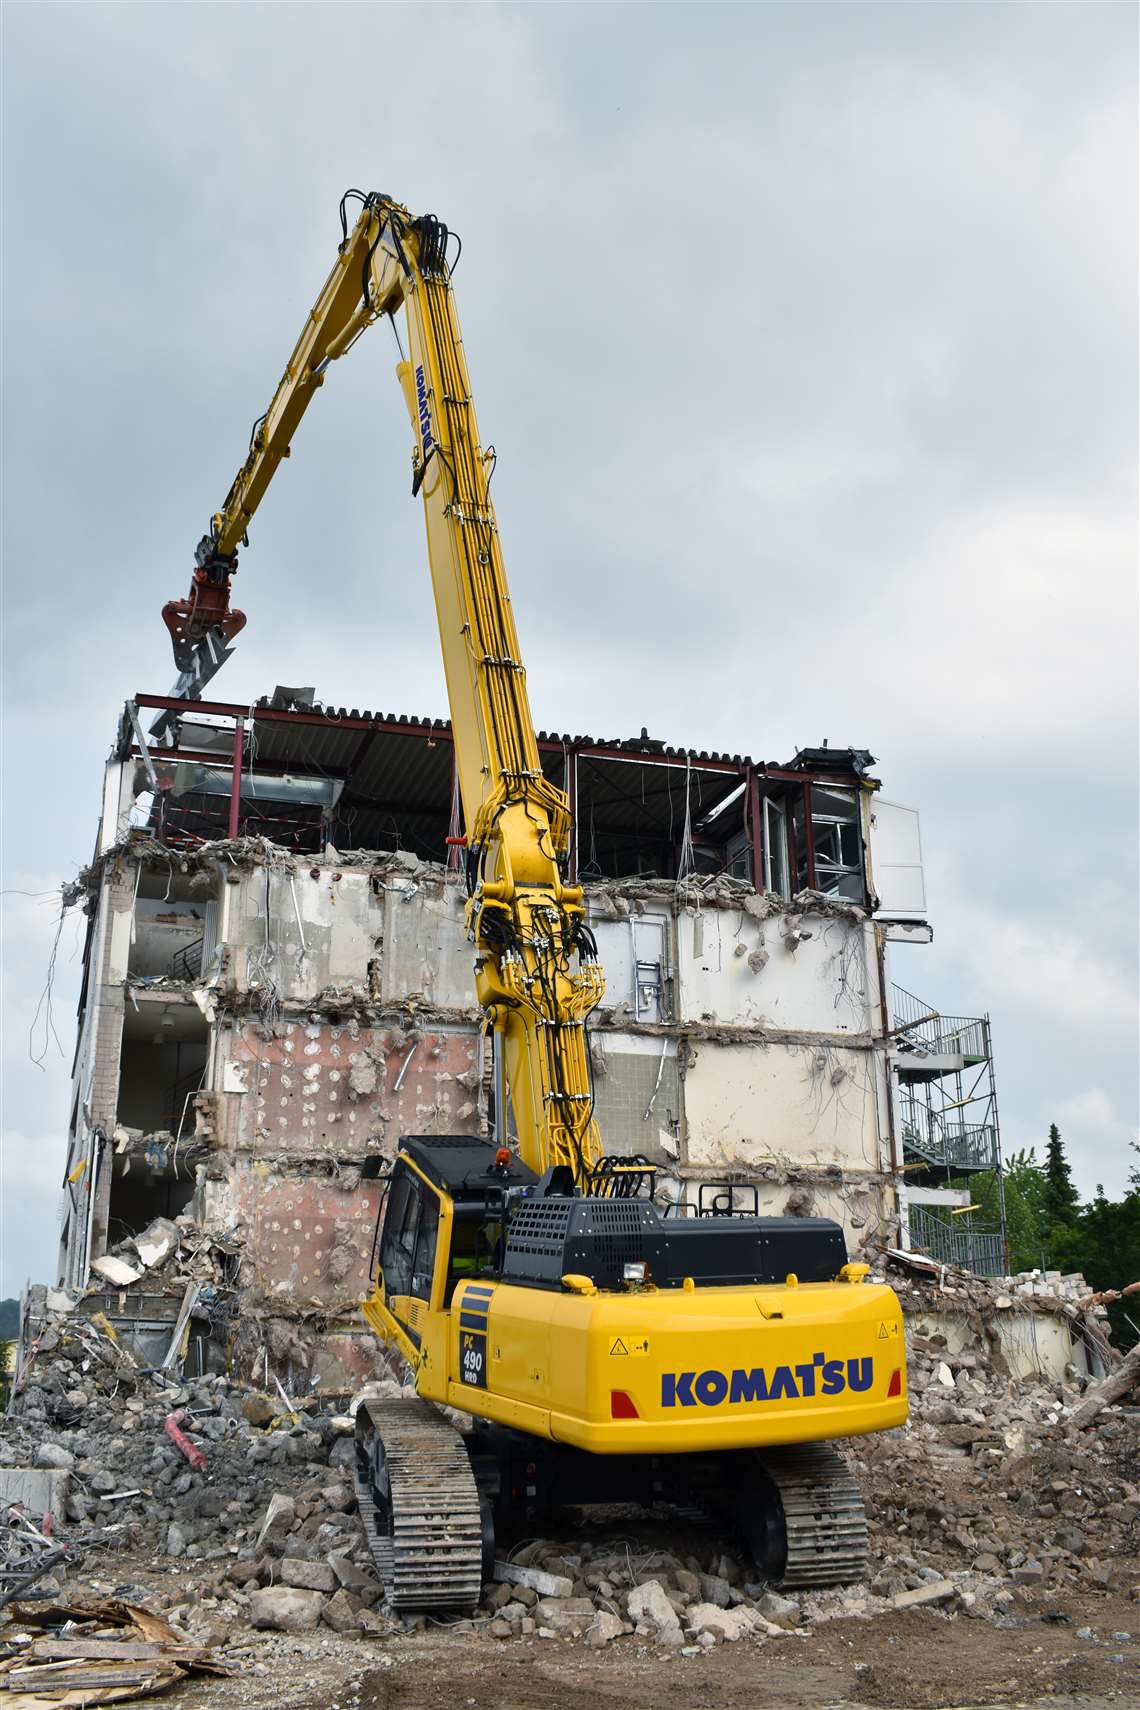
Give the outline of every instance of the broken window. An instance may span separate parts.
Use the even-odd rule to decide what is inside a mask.
[[[724,848],[724,870],[732,876],[752,882],[752,844],[747,827],[742,827],[737,833],[726,841]]]
[[[824,894],[862,903],[864,895],[862,849],[855,789],[846,789],[830,785],[813,784],[811,788],[812,812],[812,829],[815,863],[815,888]]]
[[[790,889],[788,865],[787,819],[785,806],[770,797],[765,797],[762,803],[763,839],[764,889],[786,899],[790,897]]]
[[[793,800],[791,810],[792,837],[795,859],[797,889],[810,888],[830,897],[844,898],[861,905],[865,895],[862,846],[856,790],[832,785],[811,784],[810,789],[811,815],[809,829],[803,791]]]

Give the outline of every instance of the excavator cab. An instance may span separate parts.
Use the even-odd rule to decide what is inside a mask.
[[[421,1348],[426,1314],[447,1312],[458,1286],[501,1275],[508,1196],[523,1194],[536,1185],[537,1177],[512,1154],[474,1136],[401,1137],[378,1211],[371,1266],[372,1301],[393,1316],[418,1353]],[[407,1347],[404,1355],[417,1363]]]

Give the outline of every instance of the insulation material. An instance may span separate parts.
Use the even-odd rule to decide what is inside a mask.
[[[476,1031],[445,1030],[394,1022],[387,1026],[366,1026],[355,1020],[338,1023],[299,1020],[281,1020],[271,1032],[258,1022],[247,1021],[219,1036],[230,1074],[240,1067],[249,1091],[229,1097],[227,1133],[234,1149],[264,1155],[359,1157],[385,1146],[389,1151],[401,1133],[480,1133],[480,1112],[469,1078],[482,1072],[482,1039]]]
[[[676,1040],[607,1033],[591,1035],[591,1049],[594,1066],[595,1114],[608,1154],[639,1153],[660,1164],[667,1164],[678,1158],[681,1104]],[[604,1069],[599,1073],[599,1048],[604,1039]]]
[[[824,1168],[831,1165],[865,1171],[882,1169],[872,1062],[869,1053],[825,1044],[762,1048],[704,1040],[691,1048],[685,1079],[687,1163],[741,1169],[765,1162]]]

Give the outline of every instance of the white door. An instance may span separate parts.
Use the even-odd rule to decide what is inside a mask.
[[[875,798],[871,806],[871,861],[873,888],[879,899],[879,913],[898,918],[923,918],[926,913],[926,898],[918,811],[913,808]]]

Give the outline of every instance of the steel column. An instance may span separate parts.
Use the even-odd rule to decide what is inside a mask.
[[[240,820],[240,800],[242,773],[244,758],[244,743],[245,719],[240,716],[235,719],[232,774],[228,831],[228,837],[233,840],[238,836]]]
[[[754,766],[750,763],[747,768],[746,809],[746,823],[748,827],[751,845],[752,884],[757,893],[764,892],[763,836],[758,777]]]

